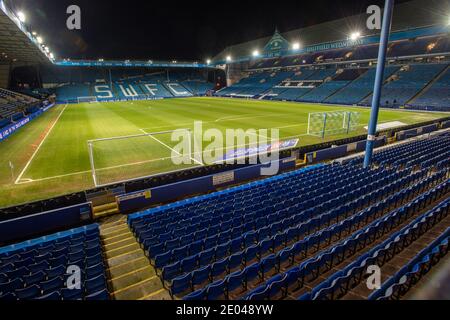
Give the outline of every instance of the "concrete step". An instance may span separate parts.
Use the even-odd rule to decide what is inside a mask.
[[[143,257],[139,257],[139,258],[120,264],[110,268],[107,270],[111,279],[117,278],[124,275],[136,270],[140,269],[149,265],[149,262],[147,258]]]
[[[116,208],[112,209],[111,209],[104,211],[103,211],[96,213],[92,214],[94,215],[94,219],[101,219],[106,217],[115,215],[120,213],[120,211]]]
[[[149,279],[157,278],[154,268],[152,268],[149,264],[139,269],[134,269],[134,270],[115,278],[109,279],[110,286],[113,290],[115,292],[146,280],[151,280]]]
[[[139,299],[140,300],[147,300],[145,301],[156,300],[160,301],[163,300],[172,300],[171,295],[170,297],[169,291],[163,288],[159,290],[148,295],[144,297]]]
[[[110,203],[97,206],[96,205],[93,209],[93,213],[95,214],[99,213],[113,209],[117,209],[117,204],[115,201],[114,203]]]
[[[133,241],[135,242],[121,247],[106,251],[105,250],[105,255],[107,259],[111,259],[114,258],[139,250],[142,252],[143,252],[140,248],[139,244],[135,241]]]
[[[108,245],[114,243],[125,240],[125,239],[134,238],[129,232],[123,232],[123,233],[116,236],[105,238],[103,239],[103,243]]]
[[[153,277],[134,284],[126,288],[121,289],[113,292],[113,297],[117,300],[138,300],[146,297],[157,292],[163,288],[161,281],[158,277]]]
[[[100,232],[101,236],[103,239],[107,239],[115,237],[121,235],[125,233],[131,233],[127,225],[121,225],[117,226],[111,227],[105,230],[101,229]]]
[[[140,249],[138,249],[115,257],[113,258],[109,258],[107,261],[108,265],[110,269],[124,264],[130,261],[133,261],[139,258],[144,257],[145,257],[144,252]]]
[[[105,251],[109,251],[117,249],[131,244],[136,243],[136,240],[132,235],[128,234],[129,235],[125,234],[120,238],[124,238],[125,239],[115,240],[118,238],[111,238],[107,241],[104,241],[104,249]]]

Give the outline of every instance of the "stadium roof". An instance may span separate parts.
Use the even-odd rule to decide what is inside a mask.
[[[369,32],[366,27],[367,14],[364,13],[359,15],[353,16],[287,32],[281,34],[286,40],[292,43],[299,41],[303,47],[347,39],[350,34],[358,30],[366,30],[363,36],[376,34],[380,32],[375,31]],[[448,23],[448,15],[450,12],[450,6],[448,1],[436,0],[416,0],[405,3],[396,5],[394,13],[392,31],[399,31],[409,29]],[[252,41],[228,47],[214,58],[213,61],[226,61],[227,57],[237,58],[250,56],[254,50],[261,49],[265,47],[272,37],[270,36]]]
[[[50,58],[48,57],[43,48],[41,48],[36,39],[23,25],[17,16],[7,8],[2,0],[0,0],[0,64],[11,63],[9,62],[22,63],[34,63],[51,62]]]

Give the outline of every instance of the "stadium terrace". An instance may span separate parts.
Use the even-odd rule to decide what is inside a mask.
[[[308,300],[415,300],[450,299],[450,293],[439,283],[449,283],[450,189],[450,25],[442,19],[443,1],[417,0],[396,3],[386,0],[385,14],[394,20],[386,19],[383,30],[368,30],[366,26],[367,12],[295,30],[276,30],[267,37],[219,49],[204,61],[110,59],[63,59],[48,47],[49,41],[28,22],[27,10],[0,0],[0,301],[182,300],[184,305],[172,314],[206,317],[221,311],[208,306],[196,306],[197,301],[223,301],[224,307],[240,299],[243,303],[224,310],[252,315],[272,309],[270,304],[283,299],[295,305]],[[361,26],[346,31],[345,26]]]

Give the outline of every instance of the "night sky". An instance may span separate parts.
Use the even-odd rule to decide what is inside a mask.
[[[10,7],[16,10],[22,10],[27,16],[27,24],[44,38],[45,42],[55,54],[57,58],[88,59],[112,59],[195,60],[202,61],[219,53],[228,46],[272,35],[276,26],[283,32],[364,12],[369,4],[384,4],[382,0],[363,0],[331,1],[321,0],[307,1],[303,0],[289,1],[197,1],[107,0],[7,0]],[[66,29],[67,7],[73,4],[80,6],[82,13],[82,28],[79,32]],[[396,4],[407,1],[396,0]]]

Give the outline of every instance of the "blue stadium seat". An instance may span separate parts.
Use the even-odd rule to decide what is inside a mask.
[[[88,301],[105,301],[110,299],[110,296],[107,290],[105,289],[103,290],[89,295],[84,298]]]
[[[55,301],[62,300],[62,296],[59,292],[55,291],[54,292],[38,297],[35,298],[35,300],[42,300]]]
[[[92,279],[87,280],[84,284],[86,293],[88,294],[92,294],[102,290],[106,289],[106,279],[104,275],[101,275],[97,277]]]
[[[188,300],[196,301],[205,300],[206,298],[206,291],[203,289],[191,293],[183,297],[183,300],[190,301]]]
[[[211,278],[215,279],[215,278],[223,276],[227,271],[228,267],[228,259],[225,258],[212,264],[211,269],[211,275],[210,273]]]
[[[208,266],[195,270],[192,275],[192,284],[194,287],[197,286],[201,285],[210,280],[211,267],[209,264]]]
[[[47,294],[57,290],[64,287],[64,279],[61,277],[57,277],[50,280],[41,282],[39,285],[44,294]]]
[[[207,300],[224,300],[226,297],[226,283],[224,280],[220,280],[215,282],[208,286],[206,292],[206,296]]]
[[[82,300],[84,295],[82,290],[71,289],[65,288],[61,290],[61,293],[63,300]]]
[[[228,293],[245,288],[245,283],[246,275],[245,270],[241,270],[243,271],[237,271],[228,275],[225,279],[225,280],[227,284],[227,291]]]
[[[15,290],[15,294],[19,300],[27,300],[35,298],[40,295],[41,292],[39,287],[36,285],[34,285],[23,289],[19,289]]]
[[[177,295],[185,292],[191,288],[192,274],[188,273],[183,276],[178,277],[172,280],[172,282],[170,288],[170,295],[173,297]]]

